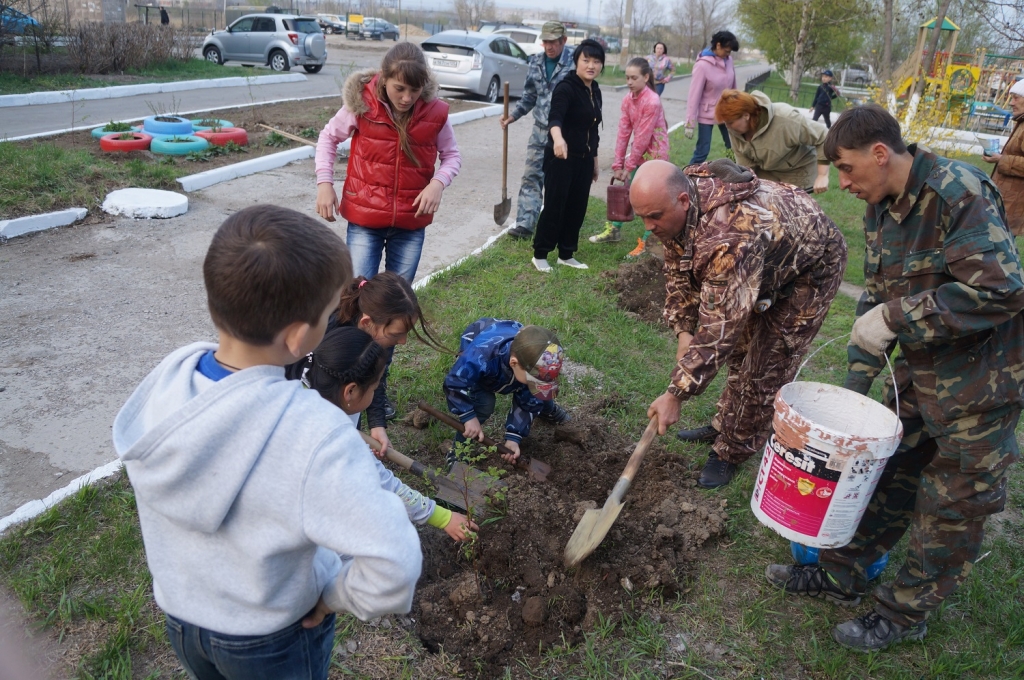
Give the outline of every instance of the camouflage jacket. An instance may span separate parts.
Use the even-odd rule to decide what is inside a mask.
[[[573,71],[573,46],[566,45],[549,81],[546,76],[544,64],[545,55],[543,51],[530,57],[523,95],[518,101],[510,116],[513,120],[517,120],[532,110],[534,115],[535,124],[547,129],[552,94],[556,85],[563,80],[566,75]]]
[[[830,244],[844,241],[840,232],[814,199],[796,187],[758,179],[740,183],[723,183],[702,164],[685,168],[692,185],[691,202],[698,207],[691,210],[684,230],[665,246],[666,299],[664,317],[677,334],[684,331],[695,335],[688,350],[675,367],[668,391],[683,399],[700,394],[708,386],[736,344],[758,300],[788,295],[787,286],[802,274],[817,267]]]
[[[947,426],[964,417],[1022,404],[1021,381],[1024,377],[1024,319],[1019,313],[1024,306],[1024,288],[1018,251],[1006,225],[1002,199],[989,178],[981,170],[964,163],[939,157],[923,146],[909,146],[914,159],[908,184],[900,196],[866,208],[865,292],[858,303],[858,316],[881,303],[886,324],[895,333],[919,399],[922,417],[931,425]],[[846,387],[865,394],[885,362],[852,345],[847,346],[850,364]]]

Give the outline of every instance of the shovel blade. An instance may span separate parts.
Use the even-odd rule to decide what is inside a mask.
[[[550,465],[542,461],[532,458],[531,458],[526,468],[527,473],[530,478],[534,480],[543,482],[546,481],[552,469]]]
[[[564,563],[567,568],[576,566],[592,553],[601,543],[621,512],[624,503],[608,503],[600,510],[587,510],[568,542],[564,554]]]
[[[511,198],[504,198],[504,200],[494,206],[494,217],[495,223],[499,226],[504,226],[510,214],[511,208]]]
[[[489,505],[486,498],[493,491],[507,487],[507,483],[457,461],[448,475],[438,475],[432,480],[436,490],[434,498],[462,512],[467,512],[471,507],[477,517],[487,517]]]

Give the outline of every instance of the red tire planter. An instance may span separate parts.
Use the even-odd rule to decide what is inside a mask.
[[[150,135],[138,132],[132,132],[133,139],[128,140],[120,139],[120,136],[127,133],[114,133],[100,137],[100,148],[105,151],[112,152],[122,152],[142,150],[148,150],[153,139]]]
[[[220,128],[219,132],[212,129],[199,131],[194,133],[195,136],[208,140],[211,144],[218,146],[224,146],[229,142],[233,142],[241,146],[247,145],[248,141],[247,133],[245,129],[231,127],[233,128]]]

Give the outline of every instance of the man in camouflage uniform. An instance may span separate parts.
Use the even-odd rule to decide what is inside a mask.
[[[652,404],[648,415],[659,414],[659,433],[679,420],[681,402],[704,391],[724,363],[729,369],[728,379],[717,406],[715,424],[718,434],[698,484],[712,489],[729,483],[737,466],[764,448],[777,391],[794,377],[805,351],[817,333],[838,290],[845,268],[847,249],[841,233],[812,197],[793,186],[758,179],[748,170],[724,159],[688,167],[683,171],[665,161],[649,161],[639,168],[629,193],[635,212],[665,246],[666,302],[664,316],[679,338],[675,366],[667,391]]]
[[[527,149],[525,169],[517,202],[516,226],[507,233],[515,239],[531,239],[541,211],[544,180],[543,166],[544,150],[548,137],[548,117],[554,88],[573,68],[572,57],[573,49],[566,47],[566,32],[563,24],[555,20],[544,23],[541,32],[544,51],[530,57],[524,92],[508,118],[501,118],[500,123],[502,129],[533,110],[534,123]]]
[[[865,286],[848,350],[850,367],[845,387],[864,394],[885,365],[884,357],[898,342],[900,353],[894,366],[904,438],[886,467],[853,540],[844,548],[821,552],[819,566],[769,565],[767,579],[787,591],[854,606],[867,591],[866,568],[895,545],[904,533],[910,531],[907,558],[893,581],[874,588],[874,611],[833,628],[834,640],[859,651],[874,651],[903,640],[924,638],[927,616],[959,587],[978,558],[986,516],[1004,509],[1007,467],[1019,457],[1014,431],[1022,405],[1021,380],[1024,375],[1024,287],[1017,248],[1006,226],[1002,198],[987,176],[973,166],[939,157],[922,146],[904,146],[897,121],[883,108],[873,105],[846,110],[833,126],[825,143],[825,153],[840,171],[840,186],[868,203],[866,218]],[[886,403],[893,408],[893,384],[888,380]]]

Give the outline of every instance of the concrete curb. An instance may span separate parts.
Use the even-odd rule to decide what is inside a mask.
[[[30,233],[71,224],[84,218],[87,213],[87,208],[70,208],[70,209],[0,221],[0,241],[10,238]]]
[[[315,148],[310,145],[261,157],[183,177],[177,180],[186,192],[196,191],[225,181],[252,174],[281,167],[295,161],[304,160],[315,156]],[[453,126],[471,121],[502,114],[503,106],[495,105],[461,112],[449,116],[449,121]],[[351,140],[347,140],[337,147],[346,153],[350,147]]]
[[[60,103],[76,101],[108,99],[148,94],[155,94],[190,90],[300,82],[307,82],[307,77],[300,73],[290,73],[250,77],[228,77],[224,78],[153,83],[72,90],[66,90],[9,95],[0,95],[0,108]]]
[[[72,495],[84,487],[102,479],[109,477],[118,472],[122,466],[119,458],[90,472],[77,478],[64,487],[55,491],[44,499],[31,501],[22,505],[11,514],[0,519],[0,536],[11,526],[29,520],[41,514],[61,501]]]

